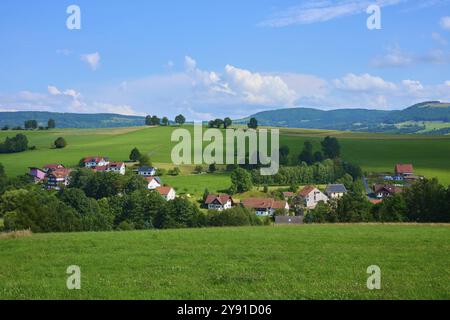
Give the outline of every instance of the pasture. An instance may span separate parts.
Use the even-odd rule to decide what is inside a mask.
[[[218,228],[123,232],[60,234],[40,234],[14,239],[0,239],[0,251],[2,255],[0,266],[0,299],[366,299],[450,299],[450,233],[449,225],[391,225],[365,224],[361,225],[320,225]],[[67,290],[66,285],[66,268],[75,264],[81,268],[81,290]],[[367,269],[371,264],[381,267],[381,290],[367,290],[366,283],[368,276]]]
[[[75,166],[82,157],[92,155],[101,155],[108,156],[113,160],[127,160],[131,149],[136,146],[144,153],[149,154],[153,162],[167,168],[171,168],[171,150],[175,144],[169,140],[174,127],[161,127],[155,128],[141,127],[131,128],[99,129],[58,129],[47,131],[20,132],[26,134],[31,145],[36,145],[36,150],[13,154],[0,154],[0,161],[4,166],[8,175],[13,176],[26,173],[29,166],[41,166],[47,163],[62,163],[67,166]],[[355,133],[323,130],[281,129],[280,145],[289,145],[291,157],[296,157],[302,148],[304,141],[308,140],[312,141],[316,149],[320,149],[320,141],[327,135],[337,136],[342,147],[342,157],[346,160],[359,164],[365,171],[374,172],[391,172],[396,163],[413,163],[417,173],[430,178],[437,177],[445,185],[450,184],[450,136],[393,135],[369,133]],[[218,182],[202,177],[181,178],[192,173],[193,167],[182,167],[182,175],[178,179],[183,179],[183,185],[189,181],[205,179],[212,183],[211,190],[223,186],[224,180]],[[64,149],[52,149],[51,145],[55,139],[60,136],[64,137],[69,145]],[[20,133],[17,131],[0,131],[0,139]],[[168,181],[176,183],[176,178],[167,177]],[[192,125],[184,127],[192,131]]]

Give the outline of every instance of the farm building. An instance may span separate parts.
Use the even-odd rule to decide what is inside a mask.
[[[303,200],[304,204],[305,207],[309,209],[314,209],[320,201],[326,202],[329,200],[327,196],[317,188],[313,186],[305,186],[299,193],[299,197]]]
[[[109,163],[109,159],[106,157],[95,156],[93,157],[87,157],[83,159],[83,162],[86,168],[103,167],[108,165]]]
[[[413,176],[414,174],[413,164],[396,164],[395,169],[395,174],[404,178],[408,177],[409,176]]]
[[[223,210],[230,209],[234,204],[234,202],[230,195],[225,194],[217,195],[209,194],[211,195],[208,195],[205,201],[205,204],[208,208],[210,210],[222,211]]]
[[[278,209],[283,209],[289,211],[289,204],[285,201],[278,201],[271,198],[250,198],[242,200],[242,204],[245,208],[252,209],[256,211],[256,215],[261,216],[273,216],[274,212]]]
[[[330,184],[326,186],[325,194],[331,199],[339,199],[347,193],[347,190],[343,184]]]
[[[175,191],[172,187],[168,186],[160,186],[162,187],[157,187],[156,190],[165,200],[169,201],[174,200],[176,196],[176,192]]]
[[[45,180],[46,178],[46,185],[47,189],[52,189],[59,190],[64,187],[65,187],[69,184],[70,180],[70,174],[72,170],[70,169],[57,169],[59,170],[54,170],[48,173],[47,174]]]

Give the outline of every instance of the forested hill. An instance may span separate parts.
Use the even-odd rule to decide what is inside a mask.
[[[24,126],[24,122],[28,120],[37,120],[39,126],[47,126],[47,121],[50,119],[54,119],[58,128],[99,128],[116,127],[137,126],[144,125],[144,117],[136,116],[130,116],[115,114],[87,114],[65,113],[30,111],[19,111],[17,112],[0,112],[0,127],[8,126],[11,128],[17,126]]]
[[[418,104],[402,110],[388,111],[361,109],[343,109],[326,111],[317,109],[307,108],[294,108],[265,111],[249,116],[258,119],[258,125],[300,128],[360,131],[389,132],[394,133],[426,133],[445,134],[450,132],[450,103],[442,103],[438,101],[431,101]],[[237,121],[244,124],[248,118]]]

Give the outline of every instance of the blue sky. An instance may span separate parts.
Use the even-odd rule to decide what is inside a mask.
[[[242,117],[261,110],[281,107],[356,108],[398,109],[426,100],[450,100],[450,0],[332,0],[301,1],[283,0],[209,1],[203,0],[181,1],[99,1],[47,1],[1,0],[0,5],[0,110],[36,110],[70,112],[113,112],[125,114],[152,114],[173,116],[181,112],[193,120],[204,120],[218,116]],[[368,30],[366,7],[377,3],[381,8],[381,30]],[[66,26],[68,5],[78,5],[81,11],[81,30],[69,30]]]

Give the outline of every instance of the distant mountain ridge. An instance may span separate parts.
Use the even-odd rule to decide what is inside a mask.
[[[297,128],[376,132],[403,133],[444,134],[450,134],[450,103],[444,103],[437,101],[429,101],[414,105],[406,109],[390,111],[363,109],[339,109],[326,111],[312,108],[289,108],[272,110],[260,112],[243,119],[233,120],[234,124],[246,124],[251,117],[255,117],[260,125]],[[23,125],[26,120],[37,120],[39,126],[46,126],[48,119],[55,119],[57,128],[98,128],[140,126],[145,125],[145,118],[141,116],[131,116],[107,113],[93,114],[86,114],[28,111],[18,111],[16,112],[0,112],[0,127],[9,126],[10,128]]]
[[[47,126],[47,122],[50,118],[55,120],[57,128],[101,128],[116,127],[137,126],[144,125],[144,117],[138,116],[131,116],[107,113],[93,114],[62,113],[52,112],[27,111],[19,111],[15,112],[0,112],[0,127],[9,126],[10,128],[18,126],[24,126],[24,121],[29,120],[37,120],[39,126]]]
[[[437,134],[443,134],[450,133],[450,103],[442,103],[438,101],[430,101],[417,104],[403,110],[384,111],[380,110],[358,109],[340,109],[327,111],[310,108],[293,108],[265,111],[257,113],[247,118],[235,121],[237,123],[246,123],[252,116],[258,120],[259,125],[299,128],[340,130],[359,131],[380,132],[403,133],[423,133],[427,132]],[[441,128],[437,130],[427,130],[427,122],[436,122],[449,123],[448,128]]]

